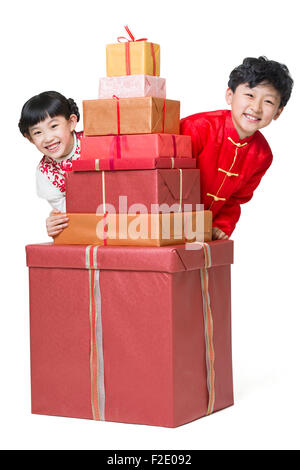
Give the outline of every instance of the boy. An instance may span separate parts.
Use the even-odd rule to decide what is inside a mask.
[[[242,64],[237,67],[231,72],[226,93],[226,101],[231,107],[231,111],[227,110],[194,114],[181,120],[181,134],[192,136],[193,154],[197,159],[197,167],[201,169],[201,200],[205,208],[213,212],[213,239],[228,239],[232,233],[241,214],[240,204],[248,202],[251,198],[262,177],[272,163],[272,155],[269,145],[259,130],[270,124],[272,120],[278,119],[290,97],[293,85],[293,81],[286,66],[261,56],[257,58],[245,58]]]

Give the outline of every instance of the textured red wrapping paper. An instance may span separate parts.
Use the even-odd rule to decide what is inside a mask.
[[[70,213],[96,213],[97,209],[104,202],[114,207],[116,213],[127,213],[130,208],[137,208],[136,204],[142,204],[148,213],[169,212],[168,207],[181,203],[183,211],[185,205],[190,204],[188,211],[197,211],[196,204],[200,204],[200,171],[196,169],[160,169],[158,170],[150,170],[106,171],[104,179],[101,172],[92,171],[80,172],[66,172],[66,211]]]
[[[189,422],[207,414],[209,398],[207,379],[205,332],[203,316],[204,308],[200,275],[207,274],[210,303],[213,321],[214,375],[214,403],[212,411],[217,411],[233,404],[230,297],[230,265],[233,255],[233,243],[227,240],[208,243],[211,252],[210,267],[205,268],[205,250],[188,251],[182,246],[161,248],[117,247],[55,246],[48,244],[27,246],[27,263],[29,267],[30,293],[31,365],[32,413],[174,427]],[[99,363],[97,383],[90,378],[95,378],[94,358],[90,356],[93,348],[90,308],[91,295],[95,299],[101,328],[97,329]],[[95,278],[94,291],[90,290],[90,278]],[[98,403],[95,394],[95,384],[100,390]]]
[[[83,137],[81,141],[81,159],[110,158],[144,158],[167,157],[192,157],[192,150],[191,137],[187,136],[163,134],[139,134],[135,135],[107,136],[101,136]]]
[[[196,159],[192,158],[161,158],[143,158],[113,159],[115,158],[107,159],[108,158],[89,160],[83,160],[81,159],[75,160],[71,163],[66,165],[66,169],[71,169],[74,171],[90,171],[111,170],[109,171],[118,170],[132,170],[164,168],[166,169],[179,168],[188,168],[192,169],[196,168]]]

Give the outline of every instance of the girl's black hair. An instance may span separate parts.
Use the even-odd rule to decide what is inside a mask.
[[[77,106],[75,102],[72,98],[67,99],[60,93],[53,91],[47,91],[34,96],[25,103],[22,109],[19,124],[18,124],[20,131],[24,136],[29,135],[29,128],[44,120],[49,116],[52,118],[56,116],[63,116],[68,120],[72,114],[75,114],[79,122],[80,114]]]
[[[242,64],[235,68],[230,74],[228,86],[234,93],[238,85],[246,83],[252,88],[263,83],[270,84],[280,93],[281,99],[280,107],[285,106],[289,100],[293,86],[293,80],[286,65],[280,63],[272,60],[268,60],[265,56],[261,56],[258,58],[254,58],[248,57],[244,59]]]

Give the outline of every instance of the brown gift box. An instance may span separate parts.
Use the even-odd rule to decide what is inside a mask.
[[[199,211],[197,212],[190,212],[139,214],[88,214],[68,213],[69,220],[68,225],[61,233],[54,238],[54,243],[58,245],[70,244],[81,245],[113,245],[136,246],[162,246],[180,244],[197,241],[204,242],[211,241],[212,235],[212,215],[211,211]]]
[[[85,100],[83,102],[83,110],[84,132],[86,136],[91,136],[115,134],[148,134],[157,133],[180,134],[180,103],[179,101],[150,97],[139,97],[137,98],[132,98]]]

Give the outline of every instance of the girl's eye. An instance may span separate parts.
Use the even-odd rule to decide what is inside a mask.
[[[37,131],[33,133],[33,135],[37,135],[40,134],[40,131]]]
[[[253,97],[253,94],[249,93],[245,94],[250,97]]]
[[[58,126],[57,124],[53,125],[50,127],[54,128]]]

